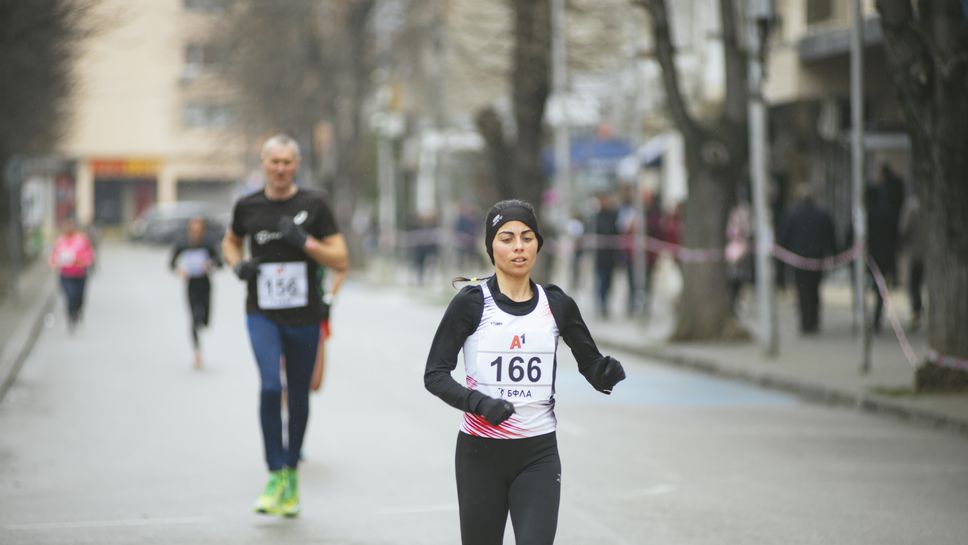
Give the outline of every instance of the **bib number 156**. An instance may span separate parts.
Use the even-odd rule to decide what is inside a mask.
[[[529,382],[536,383],[540,381],[542,373],[541,366],[542,361],[540,357],[534,356],[527,360],[520,356],[515,356],[508,359],[506,372],[508,379],[512,382],[517,383],[527,378]],[[489,364],[492,368],[496,368],[496,382],[503,382],[505,370],[505,365],[504,356],[499,356]]]

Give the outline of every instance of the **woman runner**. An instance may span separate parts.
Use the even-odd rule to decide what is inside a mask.
[[[559,508],[561,466],[557,447],[554,391],[557,371],[556,350],[559,336],[564,339],[573,352],[581,373],[595,389],[606,394],[626,376],[620,362],[599,352],[573,299],[556,286],[535,284],[530,275],[543,242],[532,205],[520,200],[504,200],[494,205],[485,218],[485,248],[494,266],[494,274],[478,284],[466,286],[453,298],[439,325],[429,353],[424,377],[427,390],[464,413],[456,445],[456,473],[462,545],[501,545],[509,512],[517,545],[544,545],[554,543]],[[466,373],[466,388],[450,377],[462,349]]]
[[[49,265],[58,272],[61,288],[65,296],[69,331],[73,332],[80,320],[83,308],[88,271],[94,262],[95,256],[93,247],[86,235],[78,229],[74,219],[68,218],[62,223],[62,233],[57,239],[48,260]]]
[[[205,240],[206,223],[205,219],[197,217],[188,220],[185,239],[177,241],[172,251],[170,267],[178,276],[186,281],[188,302],[192,320],[191,331],[194,354],[194,368],[201,369],[202,363],[199,336],[199,330],[208,326],[210,313],[211,285],[209,274],[214,268],[221,267],[221,260],[213,242]]]

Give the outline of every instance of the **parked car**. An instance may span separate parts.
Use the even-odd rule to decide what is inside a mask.
[[[130,239],[143,242],[158,244],[170,244],[179,238],[185,236],[187,221],[194,217],[201,217],[207,220],[206,238],[215,241],[222,238],[228,223],[228,213],[204,202],[186,201],[153,204],[138,218],[129,225],[128,234]]]

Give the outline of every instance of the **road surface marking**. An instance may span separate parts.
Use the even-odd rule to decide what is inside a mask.
[[[173,517],[169,518],[152,518],[117,520],[46,522],[5,525],[8,530],[33,530],[66,529],[112,527],[125,527],[171,525],[196,524],[212,523],[212,519],[207,517]]]

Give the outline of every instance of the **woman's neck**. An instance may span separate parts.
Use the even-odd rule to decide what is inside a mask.
[[[509,276],[497,270],[495,273],[500,292],[511,300],[517,302],[523,302],[532,299],[534,295],[531,285],[530,276],[516,277]]]

